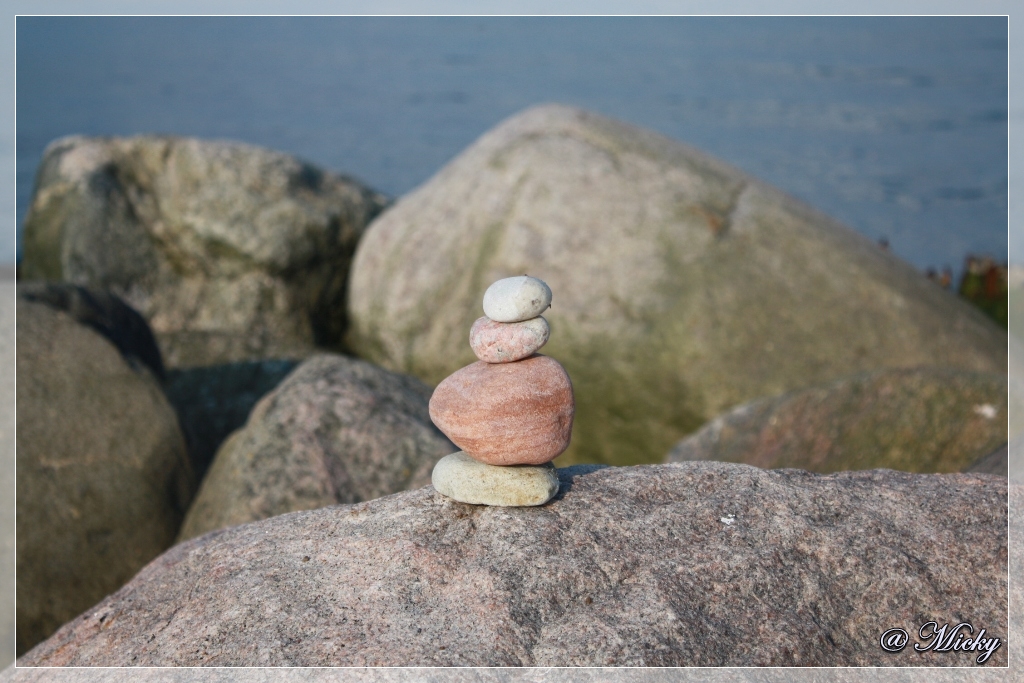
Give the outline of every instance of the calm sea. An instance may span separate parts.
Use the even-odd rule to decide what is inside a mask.
[[[919,267],[951,265],[957,270],[968,252],[1007,259],[1007,24],[1006,18],[574,18],[19,18],[17,22],[17,206],[20,226],[30,199],[35,171],[46,143],[67,134],[124,135],[155,132],[241,140],[291,152],[330,169],[350,174],[393,196],[408,192],[501,119],[537,102],[565,102],[644,126],[708,151],[784,189],[874,239],[885,236],[895,252]],[[14,245],[0,246],[0,262],[12,260]]]

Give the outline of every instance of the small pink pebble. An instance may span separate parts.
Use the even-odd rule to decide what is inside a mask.
[[[545,345],[550,335],[550,328],[546,320],[539,316],[525,321],[509,323],[496,322],[485,316],[475,321],[470,332],[470,344],[477,357],[482,361],[489,363],[508,363],[526,358]]]

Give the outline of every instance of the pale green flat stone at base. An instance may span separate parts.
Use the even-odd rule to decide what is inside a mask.
[[[496,506],[535,506],[544,504],[557,494],[559,487],[559,482],[555,467],[549,463],[538,466],[525,465],[503,466],[488,465],[477,461],[463,452],[459,451],[444,457],[435,466],[432,473],[432,484],[437,491],[460,502]]]

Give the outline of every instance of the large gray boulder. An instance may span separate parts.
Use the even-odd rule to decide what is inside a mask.
[[[19,298],[17,305],[17,587],[17,650],[21,654],[73,617],[128,581],[136,572],[173,542],[195,485],[177,418],[152,371],[144,364],[132,362],[113,342],[71,316],[46,304]]]
[[[427,182],[374,221],[356,251],[350,286],[350,346],[359,356],[434,384],[475,359],[466,339],[488,285],[501,277],[526,274],[544,279],[554,291],[553,307],[545,313],[553,332],[544,352],[562,362],[573,380],[577,408],[572,445],[559,463],[587,460],[621,464],[659,461],[680,438],[734,405],[867,370],[932,365],[1006,374],[1006,333],[972,307],[853,231],[732,167],[658,134],[573,108],[553,105],[528,109],[487,133]]]
[[[562,491],[552,503],[534,508],[504,508],[458,504],[428,487],[360,504],[294,513],[208,535],[173,548],[149,565],[133,582],[69,624],[18,662],[28,666],[218,665],[289,666],[597,666],[754,665],[853,666],[975,665],[976,652],[887,653],[878,646],[881,632],[897,626],[915,632],[924,621],[968,622],[1003,641],[988,665],[1003,666],[1007,660],[1007,479],[990,475],[919,475],[883,470],[818,475],[796,470],[767,470],[727,463],[685,463],[627,468],[576,467],[560,470]]]
[[[433,465],[444,456],[459,450],[431,423],[427,409],[431,389],[413,377],[393,373],[366,362],[337,355],[317,355],[303,363],[254,408],[245,426],[231,435],[219,449],[181,528],[180,539],[187,539],[214,530],[298,510],[313,509],[341,503],[354,503],[429,484]]]
[[[44,153],[24,231],[22,279],[64,280],[114,292],[124,298],[148,319],[169,366],[205,365],[249,359],[303,357],[316,346],[338,347],[344,332],[346,286],[351,255],[366,224],[387,204],[384,197],[352,180],[318,169],[288,155],[238,143],[151,136],[128,138],[67,137],[53,142]]]
[[[766,468],[790,467],[825,473],[846,470],[888,468],[914,472],[956,472],[966,470],[1007,442],[1007,376],[936,368],[886,370],[855,375],[828,384],[746,403],[719,416],[669,451],[668,461],[709,460],[744,463]],[[1006,458],[1004,453],[1002,472],[1006,476]]]

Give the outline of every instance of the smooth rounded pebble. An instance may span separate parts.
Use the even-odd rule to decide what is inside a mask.
[[[470,332],[470,345],[479,360],[489,363],[505,363],[517,361],[532,355],[547,343],[550,333],[550,328],[545,318],[539,316],[528,320],[515,323],[496,322],[485,316],[475,321]]]
[[[523,275],[495,281],[486,291],[483,298],[483,307],[485,315],[493,321],[508,323],[524,321],[538,316],[551,305],[552,293],[547,284],[539,279]]]
[[[437,491],[460,502],[497,506],[535,506],[544,504],[556,495],[559,488],[559,482],[555,467],[549,464],[540,466],[495,466],[482,463],[460,451],[442,458],[435,466],[432,473],[432,484]]]
[[[539,465],[553,460],[569,446],[574,415],[574,401],[571,381],[564,368],[551,357],[536,354],[518,362],[495,364],[478,361],[453,373],[435,388],[428,406],[431,420],[457,446],[473,458],[490,465]]]

